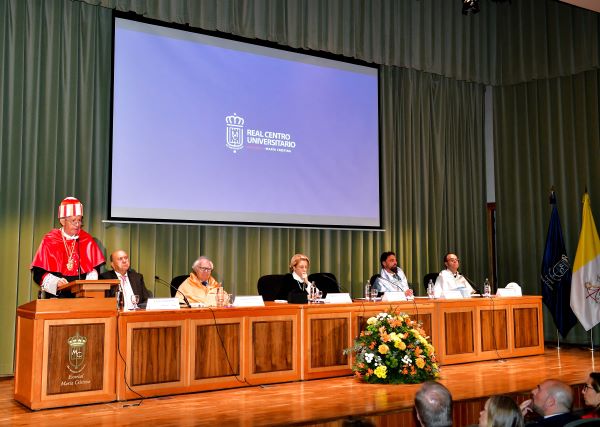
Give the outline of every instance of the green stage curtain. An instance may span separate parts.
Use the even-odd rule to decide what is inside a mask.
[[[527,294],[541,294],[540,271],[551,209],[548,200],[549,191],[554,186],[558,199],[558,206],[567,252],[572,266],[581,228],[582,196],[586,187],[589,191],[597,224],[600,216],[600,72],[594,70],[567,77],[557,78],[494,89],[494,126],[497,212],[497,243],[498,275],[501,285],[513,281],[519,282]],[[568,340],[574,342],[589,342],[589,336],[579,324],[569,333]],[[545,332],[547,340],[557,340],[556,327],[545,309]]]
[[[0,0],[0,85],[3,94],[0,105],[0,255],[3,277],[0,295],[0,375],[13,373],[15,307],[36,297],[38,287],[32,281],[29,265],[43,235],[57,224],[57,204],[68,194],[80,198],[85,207],[85,228],[96,238],[107,254],[119,247],[129,251],[133,267],[145,275],[147,285],[157,296],[168,296],[169,290],[154,281],[155,274],[167,281],[176,275],[187,274],[194,259],[203,253],[215,260],[215,276],[224,283],[225,288],[239,295],[256,293],[256,281],[262,274],[286,272],[289,259],[294,252],[304,252],[311,258],[311,271],[333,271],[346,290],[359,297],[364,282],[379,269],[378,256],[384,250],[395,250],[410,281],[418,285],[417,293],[424,293],[421,283],[424,273],[441,269],[441,257],[448,248],[461,254],[466,272],[479,280],[483,276],[486,263],[483,157],[483,86],[416,71],[390,67],[382,68],[381,100],[383,158],[382,162],[384,231],[357,231],[106,223],[110,120],[111,10],[75,1]]]

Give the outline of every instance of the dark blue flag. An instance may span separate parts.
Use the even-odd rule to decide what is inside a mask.
[[[577,320],[570,306],[571,280],[571,267],[567,256],[563,238],[562,229],[556,204],[556,196],[552,190],[549,198],[552,209],[541,269],[541,282],[543,301],[551,313],[557,329],[564,338],[575,324]]]

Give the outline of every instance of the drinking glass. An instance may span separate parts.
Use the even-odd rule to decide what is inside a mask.
[[[139,295],[131,295],[131,301],[133,305],[132,310],[137,310],[139,309],[138,305],[139,301]]]
[[[435,294],[433,286],[428,286],[427,291],[428,297],[431,299],[435,298]]]
[[[224,306],[225,298],[225,294],[223,288],[219,287],[218,289],[217,287],[217,292],[216,299],[217,307],[222,307]]]
[[[378,295],[378,290],[376,289],[371,289],[370,292],[370,301],[375,301]]]
[[[235,297],[233,293],[229,293],[228,295],[227,302],[227,306],[229,307],[233,306]]]

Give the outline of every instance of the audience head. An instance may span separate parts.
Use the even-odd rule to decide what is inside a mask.
[[[524,423],[524,419],[520,409],[514,400],[507,396],[501,395],[497,395],[495,396],[491,396],[486,402],[483,410],[480,412],[479,427],[523,427]]]
[[[65,233],[70,236],[78,235],[83,225],[83,206],[79,200],[73,197],[66,197],[61,203],[58,208],[58,215],[59,221],[62,226]]]
[[[128,271],[130,267],[130,263],[128,255],[125,251],[121,250],[117,250],[110,254],[110,262],[112,267],[114,271],[120,273],[118,274],[124,275]]]
[[[418,420],[423,427],[443,427],[452,426],[452,398],[448,389],[440,383],[434,381],[430,381],[424,383],[420,389],[416,394],[415,399],[415,407]]]
[[[290,272],[295,272],[298,276],[302,277],[303,274],[307,274],[310,263],[309,259],[306,255],[302,254],[294,254],[291,259],[289,265]]]
[[[383,252],[380,257],[380,261],[381,267],[387,271],[390,271],[396,273],[397,271],[397,267],[398,265],[396,255],[395,253],[391,251],[386,251],[388,252]]]
[[[600,409],[600,372],[591,372],[582,391],[584,399],[586,405],[595,408]]]
[[[201,256],[192,264],[192,269],[195,274],[201,282],[207,281],[209,279],[214,268],[212,261],[205,256]]]
[[[456,273],[458,271],[460,262],[457,255],[453,253],[447,253],[444,257],[444,264],[448,270],[450,270],[452,273]]]
[[[546,416],[570,412],[573,401],[573,394],[570,386],[558,380],[550,379],[540,384],[532,390],[532,407],[534,411],[543,416]]]

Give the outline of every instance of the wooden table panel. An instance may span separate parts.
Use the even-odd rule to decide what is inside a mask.
[[[508,314],[506,309],[502,309],[500,310],[481,310],[480,314],[481,334],[480,332],[481,346],[481,351],[506,350],[508,349]]]
[[[448,312],[444,313],[445,334],[445,355],[469,354],[474,352],[474,336],[473,311],[457,311],[455,312]]]
[[[261,373],[290,370],[293,369],[294,342],[293,325],[292,320],[282,321],[256,321],[252,322],[252,344],[253,348],[252,373]]]
[[[241,332],[239,323],[220,323],[217,325],[196,325],[196,347],[195,358],[194,379],[201,379],[239,375],[240,371],[240,336]]]
[[[539,325],[538,320],[540,319],[539,310],[536,306],[531,308],[513,308],[514,326],[514,332],[515,348],[532,347],[540,346],[540,338],[538,334]]]
[[[311,335],[310,339],[311,343],[311,368],[319,368],[346,365],[348,364],[347,356],[343,355],[343,350],[350,346],[348,341],[349,329],[348,319],[340,318],[330,318],[328,319],[310,319],[311,325],[310,324]]]
[[[136,386],[178,381],[181,379],[180,365],[181,359],[181,327],[149,327],[131,328],[131,384]]]

